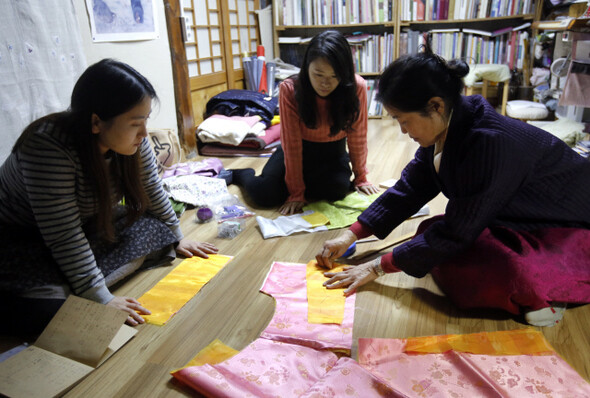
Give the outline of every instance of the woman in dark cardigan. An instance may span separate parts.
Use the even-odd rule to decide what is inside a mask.
[[[470,68],[462,61],[447,62],[433,53],[428,44],[424,52],[398,59],[385,70],[379,82],[379,98],[390,115],[399,122],[402,131],[420,144],[414,158],[405,168],[399,181],[374,202],[342,236],[326,242],[316,259],[327,268],[356,240],[373,234],[382,239],[401,223],[441,192],[449,199],[445,214],[423,221],[413,239],[378,259],[337,273],[326,272],[330,278],[325,285],[329,288],[347,287],[346,294],[386,273],[402,271],[419,278],[430,272],[439,286],[461,308],[502,308],[514,314],[524,313],[527,323],[539,326],[552,326],[562,318],[566,303],[590,303],[590,163],[549,133],[522,122],[499,115],[481,96],[462,97],[463,80]]]

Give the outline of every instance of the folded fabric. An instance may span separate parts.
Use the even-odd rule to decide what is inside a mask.
[[[311,223],[306,217],[311,216],[315,213],[313,210],[309,210],[302,213],[289,216],[281,216],[273,220],[259,216],[256,217],[259,227],[264,239],[280,236],[287,236],[299,232],[311,232],[324,231],[328,229],[325,225],[320,225],[318,226]]]
[[[240,116],[255,115],[260,116],[265,124],[269,126],[277,110],[278,104],[278,97],[273,97],[256,91],[239,89],[231,89],[222,92],[209,99],[206,105],[206,117],[216,114],[228,116]]]
[[[227,360],[239,353],[239,351],[228,346],[218,339],[215,339],[204,348],[194,357],[181,369],[192,366],[201,366],[206,364],[213,365]]]
[[[259,338],[230,359],[217,364],[187,367],[173,373],[174,377],[207,397],[299,397],[325,376],[336,364],[338,360],[337,354],[327,351],[322,351],[299,345]]]
[[[184,176],[174,176],[162,180],[163,187],[174,200],[196,206],[208,206],[212,203],[217,203],[229,195],[226,183],[224,179],[218,178],[205,177],[197,175],[186,175]]]
[[[540,332],[532,328],[524,331],[486,332],[473,335],[455,335],[408,339],[394,339],[360,338],[358,344],[358,363],[401,396],[420,396],[507,397],[568,396],[575,397],[590,396],[590,385],[553,351]]]
[[[233,145],[237,145],[241,143],[248,134],[259,135],[263,134],[264,130],[266,129],[266,125],[260,121],[262,119],[258,116],[235,116],[213,115],[203,121],[197,128],[197,136],[202,142],[206,143],[215,142]]]
[[[313,324],[308,321],[308,315],[309,307],[306,276],[307,264],[288,263],[274,262],[269,273],[260,290],[276,299],[275,313],[267,328],[262,332],[261,337],[273,340],[287,342],[322,349],[328,349],[349,354],[352,346],[352,331],[354,319],[354,310],[356,294],[346,297],[344,301],[344,310],[341,323],[331,323]],[[317,302],[312,301],[312,311],[317,310]],[[342,301],[335,304],[341,308]],[[337,290],[342,296],[342,289]]]
[[[307,204],[303,209],[304,211],[313,210],[323,214],[329,219],[328,230],[348,227],[354,223],[358,217],[381,193],[366,196],[357,192],[353,192],[341,200],[333,202],[324,201],[320,201]],[[424,215],[428,215],[430,212],[428,205],[424,205],[413,217]]]
[[[363,368],[354,360],[344,357],[339,359],[335,354],[306,347],[259,338],[241,352],[223,362],[206,364],[199,366],[189,366],[172,373],[175,378],[207,397],[298,397],[302,398],[339,397],[347,396],[368,398],[379,397],[400,397],[383,382]]]
[[[168,178],[173,176],[188,175],[194,174],[206,177],[212,177],[217,176],[223,167],[221,160],[217,158],[207,158],[201,161],[181,163],[176,163],[164,170],[162,177],[163,179]]]
[[[271,144],[277,142],[280,138],[280,124],[275,124],[263,131],[263,134],[257,135],[247,135],[243,140],[238,146],[240,147],[261,149],[266,147]]]

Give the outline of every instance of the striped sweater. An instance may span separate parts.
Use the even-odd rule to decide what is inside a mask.
[[[532,230],[551,227],[578,227],[590,229],[590,163],[567,146],[564,142],[547,132],[520,121],[499,115],[482,96],[463,97],[461,102],[454,110],[443,152],[439,172],[435,171],[433,160],[434,146],[418,149],[413,160],[405,168],[399,181],[380,196],[359,218],[359,222],[351,227],[359,239],[373,233],[382,240],[396,227],[441,192],[449,199],[443,219],[432,224],[423,234],[400,246],[382,258],[383,269],[393,273],[396,267],[413,276],[422,277],[434,266],[440,264],[469,247],[487,226],[504,226],[516,230]]]
[[[94,256],[82,227],[87,220],[95,215],[97,205],[92,188],[84,175],[76,150],[69,144],[68,136],[50,122],[41,125],[17,151],[10,154],[0,169],[0,223],[7,226],[14,225],[29,227],[37,227],[74,294],[105,304],[113,298],[105,284],[104,278],[96,263]],[[141,179],[150,201],[148,212],[166,224],[180,240],[183,236],[180,230],[179,222],[162,187],[157,171],[156,159],[146,138],[139,149],[142,163]],[[113,207],[121,200],[121,194],[113,194]]]

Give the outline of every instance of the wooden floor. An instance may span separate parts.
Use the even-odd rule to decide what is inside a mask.
[[[325,240],[335,237],[341,231],[330,231],[264,240],[254,218],[248,219],[245,231],[232,240],[216,239],[216,225],[211,223],[202,225],[194,223],[194,210],[188,210],[182,218],[182,228],[186,235],[216,244],[222,254],[234,256],[233,260],[213,279],[165,326],[140,325],[136,336],[111,358],[68,393],[67,397],[171,397],[196,396],[193,391],[173,381],[169,372],[183,366],[199,351],[214,339],[218,339],[239,351],[256,339],[271,319],[274,309],[274,300],[258,291],[273,261],[306,263],[314,257]],[[357,295],[352,358],[356,358],[356,339],[360,337],[382,337],[397,338],[443,334],[507,330],[523,328],[525,324],[506,313],[491,311],[460,311],[451,304],[436,287],[430,276],[418,280],[401,273],[386,276],[361,289]],[[403,167],[412,157],[417,145],[401,133],[391,120],[370,120],[369,141],[369,179],[376,184],[390,178],[398,178]],[[585,379],[590,381],[590,304],[567,310],[560,326],[540,329],[551,344]],[[182,260],[177,259],[172,266],[141,272],[114,290],[115,295],[141,296]],[[395,230],[386,241],[358,244],[357,257],[413,231],[423,218],[407,221]],[[260,171],[266,158],[222,158],[225,168],[253,167]],[[430,203],[431,214],[441,214],[447,201],[440,195]],[[257,214],[271,219],[279,216],[275,209],[258,209],[248,204]],[[248,203],[237,186],[230,186],[230,190]]]

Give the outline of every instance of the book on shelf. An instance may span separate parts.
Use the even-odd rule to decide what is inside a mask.
[[[278,39],[278,43],[281,44],[298,44],[301,42],[302,38],[300,37],[296,37],[280,36]]]
[[[526,22],[514,28],[513,27],[513,31],[518,31],[523,30],[531,26],[531,24],[530,22]]]
[[[511,33],[509,32],[513,31],[513,27],[506,27],[493,31],[492,33],[492,37],[494,37],[508,33]]]
[[[461,30],[465,33],[474,34],[482,36],[488,36],[488,37],[492,36],[492,32],[486,31],[481,30],[477,29],[464,28]]]

